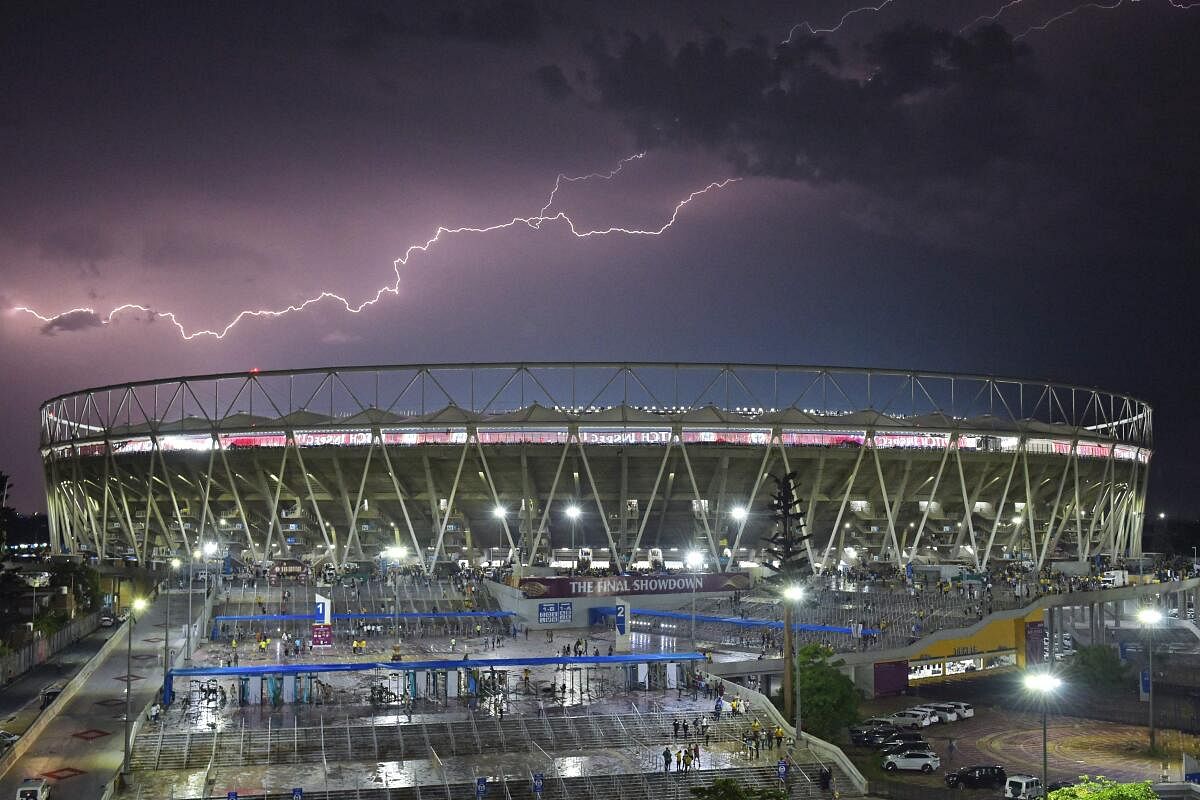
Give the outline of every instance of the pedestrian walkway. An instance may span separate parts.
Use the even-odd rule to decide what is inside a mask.
[[[162,683],[162,664],[168,594],[161,594],[142,614],[133,628],[132,649],[127,667],[126,624],[111,634],[120,640],[103,657],[91,676],[73,697],[63,700],[56,717],[34,740],[25,754],[0,779],[0,797],[14,797],[17,787],[24,778],[42,776],[52,780],[56,797],[98,798],[121,765],[124,745],[125,689],[127,683],[132,689],[130,700],[133,713],[137,714],[153,700]],[[170,596],[172,627],[168,649],[179,651],[185,643],[183,620],[187,603],[187,593],[174,593]],[[192,601],[197,614],[203,606],[203,595],[199,594]]]

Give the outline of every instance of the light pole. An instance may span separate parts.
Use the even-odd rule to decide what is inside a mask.
[[[393,602],[393,622],[396,638],[396,646],[398,647],[400,643],[400,634],[398,624],[398,602],[399,572],[393,578],[394,601]],[[406,547],[402,546],[387,547],[384,553],[389,560],[396,561],[398,565],[405,557],[407,553]]]
[[[169,615],[170,609],[170,582],[174,579],[174,575],[178,573],[181,563],[180,558],[173,558],[170,562],[170,566],[172,571],[166,583],[166,606],[164,632],[163,653],[163,691],[165,696],[169,661],[170,619]]]
[[[1056,692],[1062,685],[1062,679],[1048,671],[1028,672],[1023,679],[1024,687],[1033,694],[1040,696],[1042,708],[1042,782],[1043,792],[1048,784],[1047,719],[1047,709],[1050,696]]]
[[[140,597],[132,601],[127,624],[128,632],[127,649],[126,694],[124,736],[124,757],[122,765],[122,775],[127,774],[130,759],[131,717],[131,689],[132,685],[131,670],[131,655],[133,630],[136,623],[136,615],[146,607],[146,601]]]
[[[794,698],[796,736],[798,741],[801,734],[801,715],[800,692],[797,657],[792,651],[793,647],[793,606],[803,598],[803,587],[797,584],[786,587],[783,592],[784,600],[784,645],[786,669],[784,691],[789,693],[785,697]]]
[[[1137,614],[1137,619],[1143,626],[1147,633],[1148,671],[1148,686],[1149,740],[1150,750],[1154,751],[1156,744],[1156,733],[1154,711],[1153,645],[1153,630],[1163,619],[1162,612],[1156,608],[1146,607],[1139,610]]]
[[[692,649],[696,651],[696,583],[693,579],[692,583],[691,602],[691,629],[690,634]],[[690,551],[685,558],[685,565],[690,571],[694,572],[702,567],[704,562],[703,555],[697,551]]]
[[[192,592],[194,584],[194,574],[193,576],[194,563],[201,558],[202,554],[201,550],[197,547],[192,553],[188,564],[189,568],[188,573],[188,612],[186,630],[185,659],[187,663],[191,663],[192,653],[192,628],[194,620],[192,606]]]

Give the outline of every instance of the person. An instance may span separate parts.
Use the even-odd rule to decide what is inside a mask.
[[[698,770],[700,767],[700,747],[699,743],[694,743],[692,748],[693,752],[693,761],[694,765]]]
[[[701,728],[704,740],[704,743],[706,747],[709,745],[709,724],[707,718],[701,718]]]
[[[832,771],[828,768],[830,767],[822,765],[819,775],[819,780],[820,788],[825,791],[829,791],[832,781]]]
[[[675,754],[675,769],[678,774],[681,770],[682,765],[683,753],[682,749],[678,749]]]
[[[781,726],[777,725],[775,729],[775,738],[777,747],[782,748],[783,746],[784,731]]]
[[[681,723],[679,719],[675,719],[673,722],[673,739],[677,739],[680,731]]]
[[[453,653],[456,649],[456,638],[452,637],[450,642],[451,646],[451,650]]]
[[[684,751],[683,758],[683,773],[689,773],[692,765],[693,757],[690,749]]]
[[[664,765],[664,773],[670,773],[671,755],[671,751],[669,747],[665,747],[662,752],[662,756]]]
[[[685,720],[682,724],[683,736],[685,739],[689,738],[689,723]]]
[[[719,721],[722,709],[722,701],[719,697],[715,702],[714,707],[714,721]]]

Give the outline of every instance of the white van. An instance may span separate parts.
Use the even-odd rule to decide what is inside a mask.
[[[1110,570],[1102,573],[1100,580],[1100,584],[1102,588],[1116,588],[1128,585],[1128,572],[1124,570]]]
[[[1010,800],[1033,800],[1044,797],[1045,793],[1044,789],[1039,778],[1028,774],[1015,774],[1009,775],[1005,784],[1004,797]]]
[[[45,800],[49,797],[51,788],[50,784],[45,778],[27,778],[18,786],[16,794],[16,800]]]

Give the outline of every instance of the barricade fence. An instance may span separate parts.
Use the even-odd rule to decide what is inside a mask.
[[[99,612],[94,612],[88,615],[77,617],[70,621],[62,629],[48,636],[38,638],[16,651],[0,659],[0,683],[7,685],[33,667],[46,662],[63,649],[99,628]]]

